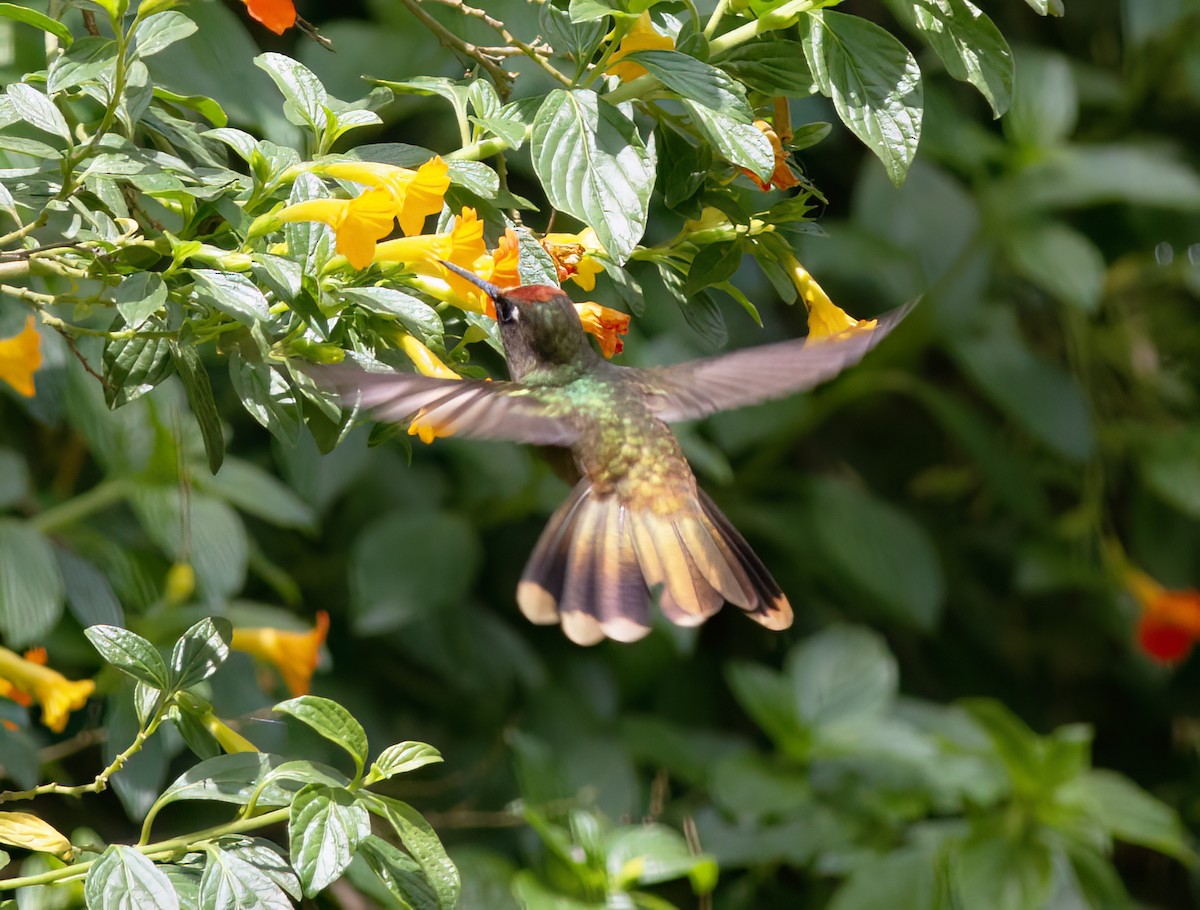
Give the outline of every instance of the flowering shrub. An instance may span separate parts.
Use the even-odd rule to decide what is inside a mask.
[[[323,608],[300,620],[293,610],[298,585],[246,532],[256,524],[315,534],[325,474],[307,499],[231,449],[226,390],[304,473],[353,434],[359,421],[312,370],[345,359],[446,378],[485,376],[501,347],[491,300],[444,261],[500,286],[556,283],[590,296],[575,307],[605,358],[623,353],[633,320],[675,312],[711,345],[727,339],[723,296],[761,326],[759,308],[735,281],[747,254],[782,300],[801,303],[812,339],[874,331],[875,320],[848,315],[817,282],[798,247],[825,198],[794,157],[830,132],[825,122],[795,123],[788,99],[821,95],[897,186],[909,175],[925,123],[924,80],[915,54],[880,25],[812,0],[720,0],[705,17],[690,3],[589,0],[537,4],[537,41],[479,7],[403,0],[408,16],[471,66],[461,80],[416,71],[383,80],[353,102],[333,97],[312,69],[279,52],[252,56],[276,89],[271,139],[231,97],[211,98],[173,78],[170,55],[197,40],[246,47],[244,28],[212,3],[100,0],[40,8],[0,4],[0,15],[41,58],[0,99],[0,379],[40,427],[61,427],[47,496],[35,497],[24,461],[0,447],[0,559],[0,694],[5,700],[3,767],[17,788],[0,794],[0,843],[31,853],[0,890],[87,907],[285,907],[342,883],[386,907],[493,906],[470,883],[497,879],[524,907],[672,906],[653,888],[678,881],[708,901],[720,869],[784,865],[842,879],[829,905],[841,910],[876,907],[1108,905],[1125,897],[1109,861],[1114,838],[1191,862],[1189,840],[1173,811],[1123,776],[1091,768],[1090,734],[1072,725],[1039,737],[997,703],[975,699],[950,707],[899,699],[895,657],[865,630],[839,626],[795,646],[782,674],[747,661],[730,664],[729,688],[770,745],[714,744],[662,720],[641,718],[639,756],[692,789],[679,824],[618,824],[558,781],[550,747],[533,735],[509,737],[523,802],[500,821],[527,823],[544,845],[540,861],[463,881],[431,824],[393,793],[400,777],[442,760],[434,747],[407,739],[374,753],[364,724],[335,700],[309,694],[332,621]],[[853,586],[913,627],[931,626],[943,605],[942,570],[920,530],[851,486],[830,479],[807,492],[832,518],[812,544]],[[365,640],[417,607],[459,605],[479,548],[452,515],[375,524],[353,550],[354,631]],[[925,60],[977,91],[997,117],[1013,103],[1013,54],[990,17],[963,0],[888,0],[894,19],[926,43]],[[1144,609],[1139,641],[1155,658],[1180,661],[1196,639],[1195,592],[1174,593],[1134,569],[1120,576]],[[1046,243],[1004,250],[1033,284],[1087,306],[1099,289],[1062,280],[1044,250],[1095,259],[1070,228],[1047,217],[1033,229]],[[989,438],[935,389],[895,380],[962,436],[1004,495],[1022,499],[1030,483],[989,462]],[[91,798],[112,786],[141,835],[121,839],[42,809],[49,795]],[[389,108],[400,98],[427,98],[432,120],[451,124],[428,148],[375,140]],[[833,523],[857,517],[879,553],[890,530],[905,551],[864,580]],[[1004,370],[1026,354],[1017,344],[992,361],[956,340],[994,398],[1013,405]],[[246,1],[248,14],[278,36],[295,27],[326,41],[288,2]],[[70,784],[59,761],[96,743],[106,737],[102,770]],[[390,559],[409,551],[427,555],[421,579],[389,574]],[[1027,97],[1012,130],[1058,129]],[[1070,448],[1053,420],[1017,418],[1042,440]],[[420,656],[459,669],[448,632]],[[178,803],[228,803],[225,815],[185,815]],[[407,433],[431,444],[442,431],[417,417]],[[188,818],[188,833],[155,836],[169,817]],[[693,438],[691,450],[718,473],[722,459]],[[522,649],[500,632],[494,660]],[[728,900],[754,907],[753,882]],[[1046,393],[1072,398],[1055,372]],[[984,329],[999,336],[1013,329],[997,317]],[[710,745],[720,761],[695,760]]]

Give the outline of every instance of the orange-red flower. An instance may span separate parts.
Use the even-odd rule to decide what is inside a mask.
[[[770,124],[762,120],[755,120],[754,124],[767,138],[773,150],[775,165],[774,170],[769,180],[765,181],[751,170],[744,168],[738,169],[751,179],[765,193],[773,187],[784,191],[800,184],[800,180],[791,169],[786,151],[784,150],[780,139]]]
[[[1137,602],[1141,610],[1136,629],[1137,641],[1143,652],[1158,662],[1170,664],[1180,662],[1188,656],[1195,642],[1200,639],[1200,592],[1194,589],[1180,590],[1169,590],[1141,571],[1128,569],[1125,579],[1126,586]]]
[[[284,31],[294,26],[297,16],[293,0],[244,0],[250,16],[270,30],[277,34],[282,35]]]
[[[597,338],[604,357],[609,358],[623,351],[623,342],[620,336],[627,334],[631,318],[628,314],[588,301],[575,304],[584,329]]]
[[[604,74],[616,76],[623,82],[631,81],[647,73],[645,67],[635,62],[620,62],[628,55],[639,50],[672,50],[675,45],[673,38],[660,34],[654,29],[649,11],[643,11],[628,33],[622,39]]]
[[[326,638],[329,627],[329,617],[327,611],[317,611],[314,629],[307,632],[288,631],[269,627],[259,628],[235,628],[230,645],[234,649],[247,653],[275,666],[289,691],[295,696],[309,693],[311,678],[317,667],[320,649]]]
[[[0,378],[9,384],[20,394],[26,397],[35,396],[34,374],[41,365],[40,336],[36,327],[36,321],[33,316],[29,316],[22,331],[15,336],[5,339],[0,339]]]

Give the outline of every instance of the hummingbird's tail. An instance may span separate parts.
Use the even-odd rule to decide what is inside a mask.
[[[643,509],[637,511],[615,494],[598,494],[589,479],[580,480],[565,503],[552,516],[528,562],[517,590],[518,604],[527,618],[540,625],[561,622],[565,634],[576,643],[590,645],[607,638],[634,642],[649,632],[648,611],[652,589],[660,586],[659,603],[665,615],[678,625],[697,626],[729,600],[767,628],[778,630],[792,625],[792,608],[771,575],[740,534],[702,490],[685,508],[662,515]]]

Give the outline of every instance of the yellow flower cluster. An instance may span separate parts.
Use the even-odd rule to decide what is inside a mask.
[[[33,316],[29,316],[22,331],[15,336],[0,340],[0,378],[9,384],[20,394],[26,397],[35,396],[34,374],[41,365],[40,337],[36,327],[36,321]]]

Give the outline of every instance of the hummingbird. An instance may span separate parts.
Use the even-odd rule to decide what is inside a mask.
[[[698,626],[730,601],[767,629],[783,630],[794,621],[789,601],[759,557],[698,484],[669,424],[810,389],[861,360],[912,308],[901,307],[878,318],[875,327],[815,341],[799,338],[652,369],[612,365],[594,349],[568,296],[559,287],[538,284],[501,288],[443,259],[442,264],[479,287],[493,300],[510,381],[442,379],[411,373],[334,369],[333,380],[344,398],[388,422],[418,421],[436,433],[567,448],[580,477],[543,531],[522,573],[515,596],[520,610],[533,624],[560,624],[569,640],[591,646],[607,638],[629,643],[649,634],[649,609],[656,589],[661,613],[680,626]]]

